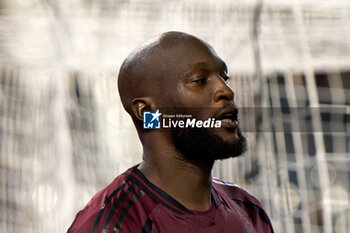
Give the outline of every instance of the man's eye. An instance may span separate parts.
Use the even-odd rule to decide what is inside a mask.
[[[204,77],[194,80],[195,83],[200,84],[205,84],[207,82],[207,78],[205,77]]]

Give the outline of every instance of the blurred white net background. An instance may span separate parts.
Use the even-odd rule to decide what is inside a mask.
[[[232,80],[231,85],[236,93],[238,105],[246,107],[287,107],[289,111],[264,112],[251,128],[256,128],[260,123],[269,129],[263,132],[250,130],[246,134],[250,142],[250,150],[244,157],[216,163],[214,175],[236,183],[247,189],[262,201],[273,222],[276,232],[333,233],[350,233],[350,140],[348,124],[340,124],[343,130],[323,130],[340,122],[329,112],[325,124],[317,109],[310,122],[311,131],[306,132],[294,121],[297,130],[291,130],[278,119],[287,119],[295,107],[339,107],[349,114],[350,96],[350,2],[338,0],[282,0],[208,1],[112,0],[0,0],[0,233],[65,232],[73,220],[76,212],[83,207],[96,191],[107,185],[116,175],[141,160],[141,147],[131,121],[121,106],[116,88],[116,79],[120,64],[130,51],[143,41],[165,31],[174,30],[186,31],[206,40],[216,48],[218,54],[227,62]]]

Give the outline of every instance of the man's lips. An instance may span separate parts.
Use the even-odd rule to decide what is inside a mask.
[[[222,123],[222,127],[224,128],[228,128],[232,129],[237,128],[238,124],[237,118],[238,114],[238,110],[234,105],[230,105],[222,110],[218,115],[216,118],[216,120],[220,120]]]
[[[233,121],[225,119],[221,120],[221,123],[222,121],[221,127],[226,128],[234,129],[237,128],[238,124],[238,121]]]

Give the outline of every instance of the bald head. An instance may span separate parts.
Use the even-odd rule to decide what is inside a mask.
[[[180,32],[168,32],[144,43],[127,57],[121,67],[118,82],[118,87],[122,103],[127,112],[131,115],[144,148],[149,151],[152,158],[159,153],[157,159],[172,151],[181,154],[181,158],[189,161],[202,162],[211,164],[215,159],[222,159],[242,154],[245,147],[244,139],[239,130],[237,119],[237,110],[234,103],[234,93],[227,83],[229,78],[226,64],[216,53],[210,45],[194,36]],[[195,120],[204,121],[217,118],[223,124],[218,128],[206,128],[199,125],[194,126],[184,125],[184,121],[178,120],[177,116],[183,114],[188,115]],[[144,118],[144,112],[153,112],[150,122],[143,124]],[[151,122],[160,116],[158,114],[162,115],[163,121],[156,120],[156,124]],[[153,128],[154,124],[161,130],[147,130]],[[174,117],[172,125],[168,116]]]
[[[212,49],[207,43],[194,36],[181,32],[166,32],[144,43],[133,51],[125,60],[120,68],[118,80],[118,88],[121,100],[125,109],[134,119],[132,107],[134,99],[145,97],[150,97],[155,102],[160,101],[165,98],[164,94],[167,90],[173,80],[170,80],[170,75],[173,75],[172,69],[186,54],[178,48],[186,44],[191,44],[191,46],[200,46]]]

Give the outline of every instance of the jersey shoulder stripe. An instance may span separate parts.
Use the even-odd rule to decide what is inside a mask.
[[[142,229],[142,233],[151,233],[152,231],[152,227],[153,223],[151,219],[148,217]]]
[[[130,171],[129,169],[131,179],[135,180],[147,193],[149,195],[153,198],[158,202],[166,207],[171,210],[179,214],[193,214],[193,213],[169,195],[150,182],[137,168],[138,167],[133,167]]]
[[[105,222],[103,226],[103,231],[101,232],[108,232],[108,230],[112,221],[113,218],[115,217],[116,213],[120,208],[120,207],[125,200],[130,196],[132,192],[136,190],[137,186],[136,185],[132,185],[123,193],[121,193],[120,197],[117,199],[115,203],[112,207]]]
[[[97,233],[102,218],[105,212],[108,208],[113,199],[118,196],[119,193],[127,186],[128,182],[130,179],[128,175],[124,173],[123,175],[127,176],[123,183],[108,196],[107,197],[104,202],[101,209],[98,214],[93,226],[92,233]],[[117,201],[117,204],[119,201],[123,201],[125,198],[125,193],[130,192],[130,188],[132,189],[136,188],[132,186],[130,187],[129,187],[122,197],[122,198]],[[107,219],[108,221],[108,218]]]
[[[113,232],[119,232],[120,229],[122,225],[123,221],[126,217],[129,211],[135,204],[145,193],[141,190],[139,192],[132,197],[123,209],[122,209],[120,214],[115,224]]]
[[[89,232],[93,233],[108,232],[108,230],[116,225],[117,228],[120,228],[122,221],[128,212],[133,206],[144,194],[141,187],[131,179],[130,173],[124,173],[119,176],[109,185],[96,194],[86,206],[77,214],[75,219],[66,233],[74,233]]]

